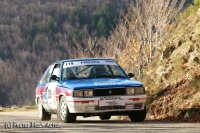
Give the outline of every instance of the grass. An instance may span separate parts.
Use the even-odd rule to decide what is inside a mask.
[[[193,114],[195,110],[195,108],[190,108],[185,110],[184,110],[180,113],[185,117],[183,118],[191,117]]]
[[[148,106],[152,103],[154,99],[153,100],[153,96],[151,96],[147,98],[146,105]]]
[[[149,69],[155,69],[155,66],[156,68],[159,64],[158,63],[160,60],[159,61],[161,54],[157,54],[154,58],[154,60],[151,60],[153,61],[149,64],[148,65]]]
[[[182,76],[185,72],[182,70],[184,69],[183,66],[184,60],[183,62],[182,55],[178,54],[178,56],[177,54],[175,58],[174,56],[173,62],[173,66],[174,70],[172,75],[169,77],[172,79],[177,79]]]
[[[195,32],[198,36],[200,33],[200,25],[197,25],[196,30],[195,28]]]
[[[26,105],[26,106],[19,107],[19,106],[14,105],[10,107],[4,107],[0,106],[0,112],[6,112],[19,111],[27,111],[36,110],[37,108],[37,106],[36,105],[30,106]]]
[[[163,93],[164,91],[162,89],[158,91],[154,97],[155,98],[160,97]]]
[[[147,98],[146,105],[148,106],[157,98],[163,95],[164,93],[165,92],[161,89],[160,91],[159,89],[155,95],[152,95]]]
[[[197,11],[200,6],[200,4],[194,4],[196,5],[191,5],[183,12],[179,14],[176,18],[176,22],[178,22],[179,23],[183,21],[184,22],[183,20],[187,18],[191,15],[193,15],[197,13]]]
[[[200,81],[199,83],[200,77],[199,73],[195,73],[193,76],[192,74],[190,78],[192,79],[191,80],[189,86],[191,89],[192,87],[192,90],[196,92],[199,91],[200,85]]]

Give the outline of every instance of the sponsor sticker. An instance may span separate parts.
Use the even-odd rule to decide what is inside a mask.
[[[107,85],[121,85],[121,83],[113,82],[109,82],[105,81],[107,82],[94,82],[95,87],[96,86]]]
[[[100,100],[108,100],[117,99],[115,100],[119,99],[118,100],[122,98],[120,97],[102,97],[104,98],[100,98]]]
[[[117,66],[117,65],[114,61],[108,60],[86,60],[84,61],[80,61],[66,62],[64,63],[63,68],[72,67],[77,66],[92,65],[113,65]]]
[[[125,101],[123,100],[99,100],[99,106],[124,106],[125,105]]]
[[[47,99],[47,93],[46,92],[42,92],[42,99]]]
[[[101,62],[97,61],[82,61],[79,63],[84,64],[99,64]]]

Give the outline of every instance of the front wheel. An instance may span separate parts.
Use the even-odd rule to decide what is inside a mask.
[[[66,99],[63,95],[60,99],[59,106],[60,116],[61,120],[65,122],[66,123],[74,123],[76,120],[76,115],[72,113],[70,113],[66,102]]]
[[[51,114],[50,114],[47,112],[45,110],[42,105],[40,98],[38,101],[38,112],[40,120],[45,121],[46,120],[50,120],[51,118]]]
[[[144,110],[138,111],[136,111],[129,113],[129,117],[132,122],[140,122],[144,121],[146,117],[146,112],[147,114],[146,109],[145,107]]]

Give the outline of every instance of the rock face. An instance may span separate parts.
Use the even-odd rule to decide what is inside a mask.
[[[173,52],[175,50],[175,46],[169,46],[165,48],[162,54],[162,59],[164,59],[169,58],[169,57]]]
[[[199,7],[197,14],[198,15],[200,16],[200,9]]]
[[[189,63],[190,63],[194,62],[199,64],[200,62],[200,55],[199,51],[196,51],[192,52],[189,59]]]
[[[200,22],[200,8],[199,8],[196,16],[191,18],[187,18],[182,22],[178,26],[171,34],[167,40],[171,41],[166,41],[162,52],[158,54],[148,66],[144,75],[142,81],[147,89],[148,96],[147,105],[148,114],[147,115],[147,119],[153,120],[154,119],[163,119],[175,116],[180,116],[176,118],[181,118],[185,119],[187,117],[186,114],[190,116],[190,115],[195,114],[189,111],[193,108],[198,109],[200,106],[199,98],[200,100],[200,90],[199,92],[200,84]]]

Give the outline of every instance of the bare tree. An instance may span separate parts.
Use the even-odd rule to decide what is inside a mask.
[[[185,0],[136,0],[135,3],[131,3],[130,7],[126,15],[122,15],[120,20],[116,28],[111,35],[108,41],[109,43],[122,50],[116,50],[112,53],[118,57],[122,57],[119,61],[124,65],[126,64],[125,69],[128,70],[133,69],[131,70],[136,71],[140,74],[144,66],[151,62],[153,56],[156,48],[162,47],[162,43],[169,33],[169,26],[173,25],[175,18],[178,14],[184,7]],[[127,59],[128,63],[123,62],[124,59]]]
[[[177,15],[183,8],[185,1],[186,0],[136,0],[136,4],[134,6],[133,2],[128,13],[125,17],[125,23],[127,23],[128,24],[130,29],[136,38],[136,40],[140,42],[141,48],[143,48],[147,46],[149,50],[149,52],[142,50],[143,54],[146,56],[147,64],[150,60],[151,62],[152,57],[154,54],[155,48],[158,48],[162,46],[162,43],[164,39],[165,39],[169,32],[169,25],[173,24],[174,20]]]

